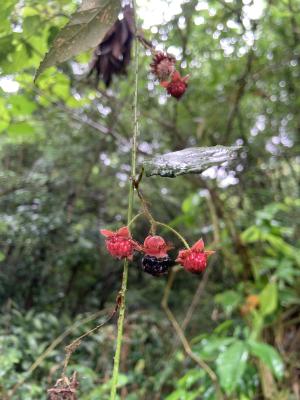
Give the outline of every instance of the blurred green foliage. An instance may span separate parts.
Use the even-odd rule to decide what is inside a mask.
[[[155,218],[178,229],[191,244],[202,236],[207,244],[213,243],[217,252],[211,259],[208,279],[185,331],[193,351],[214,370],[227,400],[297,400],[300,396],[300,320],[299,219],[300,79],[300,5],[298,0],[270,1],[189,1],[182,2],[181,14],[171,15],[165,23],[145,31],[146,36],[175,54],[183,74],[191,73],[188,91],[180,102],[167,97],[149,73],[150,56],[142,51],[139,90],[140,123],[139,162],[150,156],[191,146],[244,145],[238,163],[209,170],[201,176],[185,176],[174,179],[144,178],[141,185]],[[30,375],[30,367],[54,340],[72,325],[96,310],[111,311],[120,285],[122,266],[107,255],[98,231],[100,227],[115,229],[125,223],[130,169],[130,139],[132,132],[132,102],[133,72],[131,67],[127,76],[115,79],[111,89],[97,88],[84,72],[91,57],[90,51],[58,67],[45,70],[34,87],[33,76],[44,54],[77,5],[76,0],[5,0],[0,3],[0,244],[0,298],[1,302],[0,333],[0,392],[3,399],[14,385],[27,378],[12,399],[17,400],[46,399],[47,390],[60,375],[64,357],[64,346],[96,324],[98,320],[83,325],[75,324],[72,330]],[[166,278],[155,279],[142,273],[137,259],[130,268],[127,314],[119,390],[120,399],[215,400],[215,389],[206,373],[187,357],[160,305]],[[68,372],[79,371],[79,399],[108,399],[116,330],[114,320],[85,340],[71,358]],[[184,321],[201,278],[182,271],[177,274],[170,298],[170,306],[180,323]],[[142,241],[150,229],[145,221],[139,220],[134,229],[135,238]],[[177,238],[162,230],[167,239],[180,248]],[[141,208],[136,200],[135,212]]]

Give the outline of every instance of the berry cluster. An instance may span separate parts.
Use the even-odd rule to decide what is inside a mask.
[[[160,236],[154,235],[147,236],[142,245],[133,240],[128,228],[129,227],[123,227],[115,232],[107,230],[100,230],[100,233],[106,237],[106,247],[109,253],[115,258],[132,260],[135,251],[144,253],[142,260],[142,267],[144,271],[154,276],[160,276],[166,274],[170,268],[177,263],[183,266],[184,269],[195,274],[199,274],[205,270],[207,266],[207,258],[215,252],[213,251],[206,251],[204,248],[204,243],[202,239],[196,242],[190,249],[180,250],[175,261],[168,255],[168,251],[172,249],[171,245],[167,244],[165,240]]]
[[[176,60],[174,56],[164,52],[159,51],[154,54],[152,62],[150,65],[151,71],[157,78],[160,82],[160,85],[166,89],[167,93],[179,100],[185,92],[187,88],[189,76],[181,77],[178,71],[176,71],[175,64]]]

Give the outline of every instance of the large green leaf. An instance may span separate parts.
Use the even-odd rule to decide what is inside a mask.
[[[278,295],[277,284],[274,282],[269,282],[264,288],[260,294],[259,299],[260,297],[260,306],[261,314],[264,316],[268,315],[275,311],[277,307],[278,301]]]
[[[11,29],[11,24],[9,18],[18,0],[6,0],[0,2],[0,13],[1,17],[0,32],[9,32]]]
[[[243,375],[244,373],[248,356],[248,349],[246,343],[242,341],[236,341],[223,352],[219,356],[217,360],[217,370],[222,388],[224,389],[227,394],[229,394],[233,392]]]
[[[284,369],[284,365],[282,359],[277,351],[271,346],[265,343],[262,343],[250,340],[248,342],[250,349],[251,354],[261,359],[270,369],[274,374],[279,379],[283,377]]]
[[[49,67],[63,62],[80,53],[97,46],[101,41],[106,33],[116,20],[121,7],[120,0],[83,0],[80,8],[72,16],[69,22],[60,32],[57,36],[50,50],[46,55],[40,65],[36,73],[35,80],[40,75],[42,71]]]

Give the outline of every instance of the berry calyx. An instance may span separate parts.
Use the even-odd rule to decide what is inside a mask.
[[[138,248],[137,243],[132,239],[131,235],[127,226],[121,228],[115,232],[108,230],[100,230],[101,234],[106,237],[105,244],[106,242],[106,247],[109,253],[114,257],[119,259],[126,258],[129,260],[132,260],[134,251]]]
[[[147,255],[154,256],[158,258],[162,258],[168,256],[167,251],[171,249],[173,247],[169,245],[168,245],[162,237],[157,235],[149,235],[145,240],[143,246],[141,246],[141,250]]]
[[[174,97],[178,100],[182,97],[186,90],[188,86],[188,83],[189,75],[185,76],[186,77],[181,77],[178,71],[176,71],[172,74],[171,79],[171,81],[164,81],[159,84],[163,87],[166,88],[168,94],[169,94],[173,97]]]
[[[163,81],[168,80],[170,76],[174,73],[175,69],[175,64],[176,60],[174,56],[171,55],[164,52],[158,51],[160,52],[156,52],[150,65],[151,69],[151,72],[159,79],[157,80]]]
[[[205,251],[204,247],[204,243],[202,239],[198,240],[190,249],[186,250],[180,250],[177,257],[176,262],[183,266],[186,270],[193,273],[198,274],[202,272],[206,269],[207,265],[207,261],[208,257],[214,253],[214,251]]]

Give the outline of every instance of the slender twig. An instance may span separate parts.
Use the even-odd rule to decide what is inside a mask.
[[[235,119],[238,114],[239,109],[241,101],[245,93],[248,78],[251,72],[254,58],[254,52],[252,47],[249,51],[246,64],[245,69],[242,75],[237,82],[238,86],[233,103],[232,107],[230,111],[224,135],[224,139],[227,141],[231,133],[232,127]]]
[[[134,181],[136,173],[137,143],[138,133],[139,135],[138,118],[138,81],[139,59],[139,53],[138,40],[135,38],[134,57],[135,71],[135,83],[133,107],[134,119],[134,127],[132,139],[131,175],[131,178],[128,201],[128,225],[132,219],[134,195]],[[115,400],[116,398],[118,380],[120,361],[120,357],[122,344],[125,313],[125,299],[127,287],[128,275],[128,260],[125,260],[124,265],[121,289],[120,292],[120,304],[118,321],[116,351],[115,351],[113,373],[111,383],[111,387],[110,400]],[[135,25],[135,37],[137,34],[137,21],[136,2],[133,0],[134,17]]]
[[[64,378],[66,373],[67,367],[70,359],[73,353],[80,345],[83,339],[92,334],[98,330],[106,324],[114,317],[117,312],[119,308],[120,302],[120,296],[118,295],[116,299],[115,307],[111,314],[107,317],[105,321],[88,331],[83,334],[74,340],[67,346],[66,345],[65,350],[66,354],[62,373],[62,378]]]
[[[67,329],[52,342],[46,349],[34,362],[29,368],[26,372],[26,375],[21,378],[12,389],[9,395],[10,399],[16,392],[26,381],[29,377],[41,364],[44,360],[63,340],[75,329],[83,325],[96,319],[102,314],[106,312],[106,310],[101,310],[87,317],[76,322]]]
[[[207,373],[216,389],[217,398],[220,400],[224,398],[219,385],[217,376],[213,370],[197,355],[193,352],[187,339],[184,333],[168,305],[168,300],[175,276],[175,274],[172,270],[168,279],[167,285],[165,289],[164,294],[161,305],[178,336],[180,340],[186,354]]]
[[[140,217],[144,215],[145,214],[141,212],[141,213],[136,214],[131,220],[128,224],[127,226],[129,227]]]
[[[150,224],[150,234],[155,236],[157,223],[153,217],[149,209],[147,202],[142,194],[142,193],[138,185],[138,184],[135,183],[135,187],[139,198],[142,204],[143,209],[145,217],[147,218]]]
[[[190,247],[187,242],[180,233],[173,228],[168,225],[158,221],[155,221],[157,225],[159,225],[169,230],[177,236],[182,242],[187,249],[191,248]]]
[[[183,321],[181,326],[183,331],[185,331],[191,320],[199,303],[199,302],[206,287],[211,269],[211,267],[207,268],[204,274],[202,279],[200,280],[197,288],[195,292],[192,300],[186,313],[186,315]]]
[[[185,317],[183,321],[182,326],[183,331],[185,331],[193,316],[201,298],[207,284],[209,275],[213,266],[212,264],[205,272],[202,279],[199,283],[195,293],[188,309]],[[213,233],[214,237],[213,241],[210,245],[210,248],[213,249],[220,243],[220,235],[219,222],[216,209],[210,191],[209,194],[207,198],[206,197],[208,208],[210,213],[211,221],[213,228]]]

